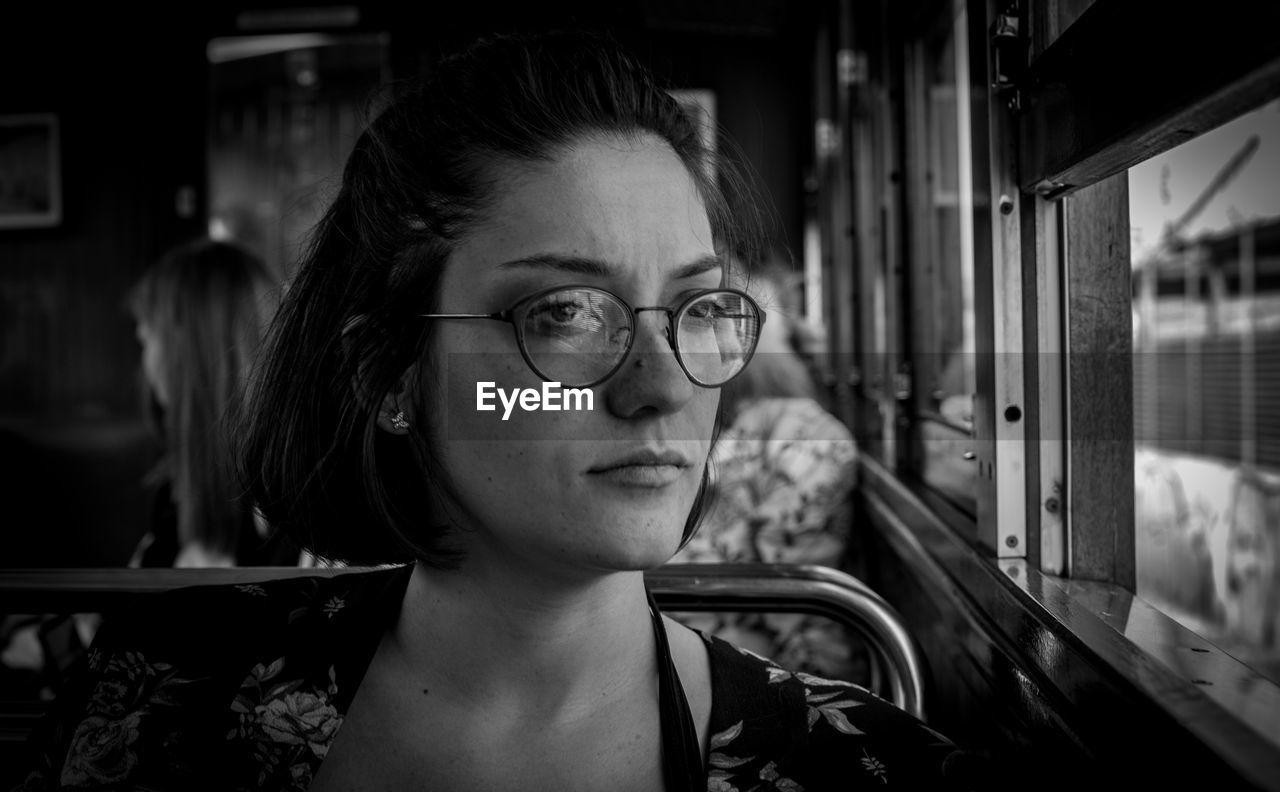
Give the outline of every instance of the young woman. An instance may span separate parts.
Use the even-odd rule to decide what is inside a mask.
[[[138,279],[128,297],[139,343],[148,404],[164,453],[152,476],[156,491],[152,520],[131,561],[132,566],[156,567],[229,566],[296,564],[299,549],[278,537],[269,541],[265,523],[257,519],[235,473],[229,418],[243,403],[250,371],[260,350],[262,338],[278,304],[278,288],[257,256],[234,242],[199,238],[171,248]]]
[[[960,767],[955,746],[895,707],[851,685],[795,674],[661,617],[644,587],[643,571],[667,562],[696,525],[721,386],[747,365],[764,316],[749,296],[723,287],[723,251],[742,242],[729,199],[703,175],[707,150],[677,105],[633,59],[592,35],[546,34],[485,40],[436,67],[430,83],[399,94],[362,135],[285,304],[257,392],[243,454],[255,498],[268,518],[318,555],[358,564],[405,562],[389,568],[247,586],[180,589],[136,618],[104,627],[82,686],[60,700],[64,708],[30,784],[191,789],[685,790],[851,788],[861,783],[938,788]]]

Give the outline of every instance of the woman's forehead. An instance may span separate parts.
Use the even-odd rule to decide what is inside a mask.
[[[613,269],[632,270],[637,268],[678,269],[716,256],[706,207],[689,170],[666,143],[655,137],[619,138],[611,136],[585,139],[562,150],[553,160],[516,168],[498,178],[493,202],[476,228],[458,245],[451,259],[481,273],[510,268],[511,263],[540,256],[598,262]]]

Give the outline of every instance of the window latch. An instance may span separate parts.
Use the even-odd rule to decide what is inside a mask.
[[[1018,112],[1022,105],[1020,85],[1025,68],[1025,48],[1026,40],[1022,33],[1018,4],[1016,0],[1005,5],[1002,11],[995,16],[990,32],[992,78],[991,89],[1005,101],[1011,111]]]

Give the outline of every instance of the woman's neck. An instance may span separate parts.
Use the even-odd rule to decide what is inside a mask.
[[[625,692],[654,684],[656,664],[652,623],[641,572],[620,572],[571,581],[472,564],[453,571],[433,570],[420,565],[413,572],[390,645],[413,684],[438,684],[440,692],[479,705],[562,714],[571,718]]]

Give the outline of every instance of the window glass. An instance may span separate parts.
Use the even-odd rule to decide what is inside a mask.
[[[207,49],[210,64],[212,104],[209,117],[209,228],[215,238],[233,238],[261,255],[278,277],[287,280],[305,234],[315,224],[337,189],[345,159],[366,123],[365,104],[375,89],[389,78],[386,35],[301,33],[222,38],[211,41]]]
[[[1273,102],[1129,170],[1133,284],[1137,589],[1142,596],[1276,682],[1280,678],[1280,424],[1280,101]]]
[[[914,83],[922,95],[912,96],[913,133],[920,137],[916,149],[927,170],[913,184],[919,194],[914,204],[915,244],[911,296],[913,399],[916,420],[915,465],[927,483],[973,512],[977,464],[971,460],[972,400],[975,387],[974,299],[971,189],[972,177],[969,168],[968,73],[964,46],[957,46],[956,34],[966,29],[963,12],[917,45],[914,66],[921,71]]]

